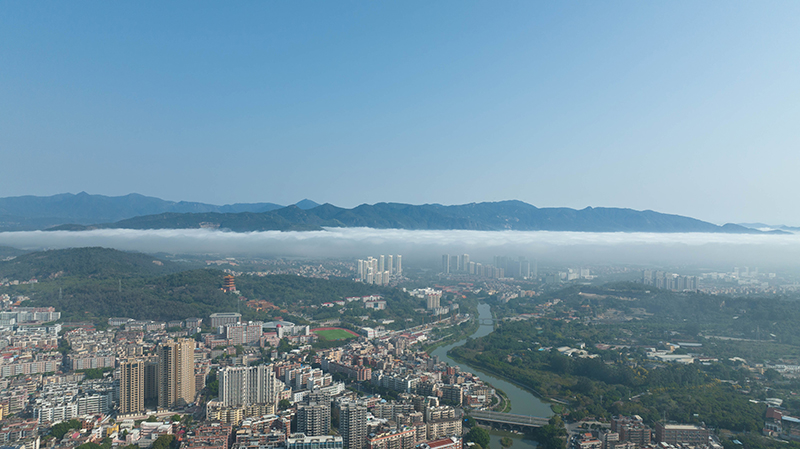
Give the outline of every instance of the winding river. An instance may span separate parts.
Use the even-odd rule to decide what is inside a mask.
[[[452,344],[435,349],[431,354],[438,356],[440,361],[445,361],[452,366],[458,366],[461,370],[477,374],[480,378],[494,387],[503,391],[511,401],[511,413],[542,417],[551,417],[553,413],[549,405],[541,401],[533,394],[507,381],[493,375],[457,362],[448,356],[447,352],[454,347],[462,345],[467,341],[464,339]],[[470,337],[477,338],[490,334],[494,329],[491,307],[487,304],[478,304],[480,325],[477,331]],[[514,439],[514,444],[511,449],[530,449],[535,447],[536,443],[519,435],[508,434]],[[501,448],[499,440],[501,436],[507,434],[492,431],[492,438],[491,449],[497,449]]]

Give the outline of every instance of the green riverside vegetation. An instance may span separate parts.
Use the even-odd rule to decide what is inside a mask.
[[[800,318],[800,302],[794,297],[745,298],[662,291],[633,284],[614,284],[601,287],[584,286],[572,287],[537,297],[513,299],[507,303],[492,302],[493,311],[501,317],[515,318],[499,322],[495,332],[451,350],[451,355],[468,364],[508,378],[544,398],[565,405],[558,408],[569,421],[590,417],[608,419],[613,415],[641,415],[650,425],[665,418],[671,421],[700,424],[736,432],[759,432],[763,429],[766,397],[778,397],[794,413],[800,413],[799,380],[785,378],[773,369],[750,369],[762,363],[796,363],[800,358],[800,338],[796,332],[796,324]],[[647,355],[652,350],[672,351],[675,355],[696,353],[708,358],[688,364],[662,362]],[[566,356],[558,348],[585,348],[585,356]],[[666,343],[684,344],[678,350]],[[520,314],[534,314],[519,321]],[[540,441],[550,438],[542,435]]]

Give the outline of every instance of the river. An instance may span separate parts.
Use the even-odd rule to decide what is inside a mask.
[[[440,361],[444,361],[453,366],[457,366],[463,371],[472,372],[494,387],[503,391],[511,401],[510,413],[542,417],[548,417],[554,415],[548,403],[542,402],[533,394],[505,380],[482,371],[457,362],[448,356],[447,352],[454,347],[462,345],[467,341],[464,339],[452,344],[435,349],[431,354],[438,356]],[[490,334],[494,329],[493,318],[491,312],[491,307],[487,304],[478,304],[480,325],[477,331],[470,337],[477,338]],[[500,432],[491,431],[491,449],[499,449],[501,435],[507,435],[514,439],[514,444],[510,449],[531,449],[535,447],[536,443],[525,438],[521,435],[508,434]]]

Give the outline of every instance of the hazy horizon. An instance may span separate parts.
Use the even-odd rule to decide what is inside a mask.
[[[469,254],[474,262],[491,263],[494,255],[524,256],[544,264],[594,264],[605,265],[626,264],[642,266],[685,266],[693,268],[730,269],[734,266],[762,267],[762,271],[783,268],[794,270],[800,269],[800,235],[755,235],[700,233],[614,233],[527,231],[438,231],[356,228],[330,228],[322,231],[274,231],[241,233],[202,229],[166,230],[138,230],[116,229],[84,231],[29,231],[0,233],[0,244],[28,250],[96,246],[149,253],[260,257],[327,258],[364,258],[381,254],[402,254],[405,262],[427,266],[436,266],[442,254]]]

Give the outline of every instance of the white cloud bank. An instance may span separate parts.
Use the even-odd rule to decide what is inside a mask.
[[[716,263],[755,266],[800,265],[800,235],[763,235],[695,233],[600,233],[578,232],[472,231],[385,230],[364,228],[332,228],[323,231],[283,232],[276,231],[239,233],[200,229],[178,230],[138,230],[116,229],[84,231],[33,231],[0,233],[0,244],[23,249],[53,249],[73,247],[96,246],[151,253],[204,254],[294,257],[361,257],[383,253],[401,253],[405,260],[433,261],[443,253],[470,253],[474,260],[487,259],[496,254],[526,256],[546,261],[597,263],[610,262],[633,263]]]

